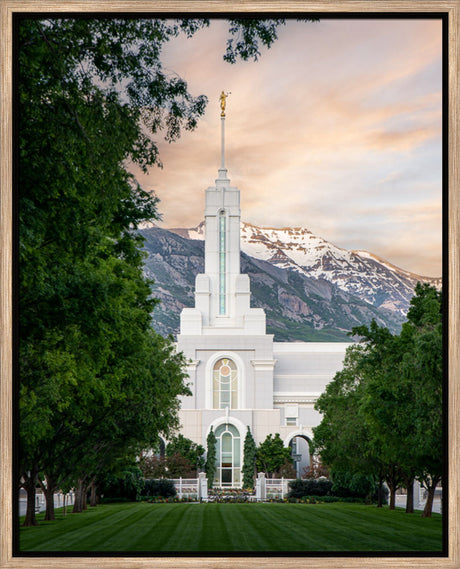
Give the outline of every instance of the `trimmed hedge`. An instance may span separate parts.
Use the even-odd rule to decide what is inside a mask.
[[[319,496],[309,495],[311,496],[306,496],[301,499],[303,502],[307,500],[324,503],[334,503],[338,502],[347,503],[365,503],[365,499],[358,497],[350,497],[328,496],[329,495],[323,496]]]
[[[165,479],[145,479],[144,482],[143,492],[143,496],[150,497],[157,497],[168,498],[176,496],[176,490],[174,484],[171,480]]]
[[[119,473],[106,475],[104,479],[98,484],[98,492],[105,497],[102,499],[106,502],[111,501],[139,501],[143,488],[143,483],[142,474],[139,468],[135,467],[131,467]]]
[[[289,483],[290,490],[287,496],[289,498],[302,498],[308,496],[316,496],[318,497],[330,495],[332,487],[332,481],[325,479],[297,479]]]
[[[297,479],[289,483],[290,490],[286,498],[300,499],[313,498],[328,502],[343,501],[358,502],[369,501],[367,502],[377,501],[377,487],[371,477],[359,475],[347,475],[335,476],[334,481],[323,478],[317,479]],[[388,489],[383,487],[384,499],[385,504],[387,501]],[[328,499],[323,500],[323,497]]]

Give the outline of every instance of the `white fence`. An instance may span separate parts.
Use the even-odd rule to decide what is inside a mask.
[[[66,507],[73,506],[75,500],[75,496],[73,491],[65,495],[60,492],[54,494],[54,507],[57,508],[63,507],[65,502]],[[43,512],[46,508],[46,502],[44,494],[39,490],[37,490],[35,498],[35,509],[36,513]],[[27,494],[25,490],[21,489],[19,499],[19,515],[21,516],[26,514],[27,506]]]
[[[284,499],[289,490],[289,483],[294,479],[287,479],[283,478],[279,479],[274,479],[266,478],[264,473],[259,473],[256,482],[256,499],[259,501],[274,499]]]
[[[196,499],[196,500],[207,499],[208,495],[207,479],[205,473],[200,473],[199,478],[191,479],[180,478],[178,479],[170,479],[174,484],[179,499],[185,498]]]

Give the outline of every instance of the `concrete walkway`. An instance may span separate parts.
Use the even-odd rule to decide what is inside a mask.
[[[19,505],[19,516],[22,516],[26,514],[27,506],[27,495],[25,490],[21,488],[20,492]],[[36,497],[36,511],[41,512],[45,511],[46,507],[45,497],[41,492],[37,492]],[[64,495],[61,493],[55,493],[54,496],[54,504],[55,508],[63,507],[64,503]],[[66,497],[66,506],[68,507],[73,506],[74,502],[74,493],[69,493]]]
[[[435,498],[433,502],[432,512],[438,513],[442,513],[442,502],[440,498]],[[406,495],[396,495],[396,506],[402,508],[406,507]],[[418,511],[423,511],[425,505],[425,501],[421,501],[416,504],[414,500],[414,509]]]

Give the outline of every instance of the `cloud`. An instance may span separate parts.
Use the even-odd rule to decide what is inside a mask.
[[[226,161],[232,183],[241,189],[242,218],[248,221],[277,226],[302,225],[343,247],[369,250],[384,257],[386,253],[396,256],[388,259],[398,265],[400,258],[409,264],[402,267],[417,272],[416,266],[427,267],[426,274],[438,274],[434,255],[428,251],[440,251],[441,170],[441,23],[435,20],[337,20],[327,19],[315,24],[294,22],[280,29],[279,38],[270,50],[265,49],[258,63],[223,64],[225,22],[215,22],[191,40],[173,41],[165,50],[166,67],[186,79],[193,94],[205,93],[209,98],[207,113],[193,133],[186,133],[175,144],[159,143],[164,170],[153,169],[148,177],[141,176],[142,185],[155,191],[160,196],[165,226],[194,226],[203,219],[204,189],[215,182],[220,160],[220,113],[218,97],[221,90],[232,91],[227,104],[226,134]],[[420,248],[424,222],[434,228],[426,233],[430,244]],[[421,211],[427,202],[433,205],[433,217]],[[398,242],[411,252],[405,254]]]

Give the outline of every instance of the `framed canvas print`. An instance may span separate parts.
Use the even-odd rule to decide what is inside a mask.
[[[2,320],[1,395],[1,567],[261,567],[458,567],[458,382],[459,378],[458,227],[458,1],[420,2],[156,2],[2,2],[1,316]]]

